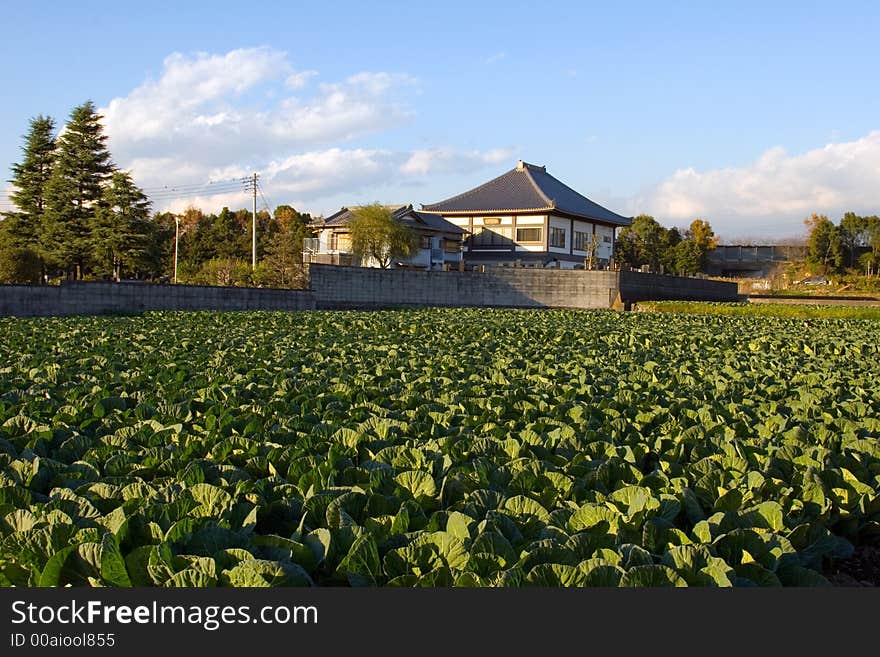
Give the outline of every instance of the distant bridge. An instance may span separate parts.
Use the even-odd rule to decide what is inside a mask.
[[[721,245],[709,252],[707,267],[707,274],[715,276],[734,277],[764,277],[777,265],[782,263],[803,260],[806,255],[807,246],[771,245]]]

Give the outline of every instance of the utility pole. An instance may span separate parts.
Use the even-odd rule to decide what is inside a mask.
[[[252,235],[252,270],[255,270],[257,258],[256,239],[257,205],[258,180],[259,176],[255,171],[250,179],[246,179],[245,184],[246,191],[252,191],[253,195]]]
[[[178,280],[178,248],[180,225],[180,217],[177,215],[175,215],[175,220],[176,226],[175,237],[174,260],[174,284],[177,284]]]

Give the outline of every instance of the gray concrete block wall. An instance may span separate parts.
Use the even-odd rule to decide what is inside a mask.
[[[26,316],[85,315],[139,312],[153,310],[301,310],[314,309],[314,301],[309,290],[142,284],[136,283],[75,282],[56,286],[32,286],[0,285],[0,315]]]
[[[549,307],[594,309],[612,307],[619,297],[625,303],[643,300],[676,299],[719,301],[734,301],[738,299],[736,285],[709,280],[628,272],[513,268],[494,267],[482,272],[437,272],[373,269],[312,264],[310,268],[311,288],[317,308],[363,308],[398,306],[448,306],[545,308]]]
[[[613,307],[618,297],[625,303],[660,299],[681,300],[731,301],[738,299],[736,284],[708,280],[628,272],[570,270],[550,270],[494,267],[484,272],[441,272],[390,270],[312,264],[310,268],[311,290],[306,290],[89,282],[74,282],[59,287],[0,285],[0,315],[37,316],[140,312],[151,310],[297,310],[317,308],[369,308],[403,306],[442,306],[599,309]]]
[[[438,272],[372,269],[312,264],[310,268],[311,288],[317,308],[413,306],[472,306],[539,308],[557,307],[568,308],[608,308],[616,295],[616,272],[547,270],[508,268],[493,268],[483,272]]]

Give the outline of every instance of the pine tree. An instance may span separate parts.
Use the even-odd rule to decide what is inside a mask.
[[[151,268],[152,241],[154,237],[154,227],[150,219],[150,202],[141,189],[135,185],[129,173],[121,171],[114,171],[105,189],[91,226],[89,243],[95,274],[108,275],[119,281],[124,272],[136,272]]]
[[[18,211],[6,213],[3,223],[3,242],[9,247],[14,248],[37,247],[41,237],[40,231],[43,214],[46,207],[47,184],[52,170],[56,150],[55,123],[51,117],[40,115],[31,119],[29,132],[24,138],[25,142],[22,147],[23,157],[21,163],[11,165],[12,177],[9,181],[14,187],[14,191],[9,195]]]
[[[86,272],[89,256],[95,246],[90,239],[96,212],[102,200],[102,187],[114,169],[110,156],[105,144],[107,139],[94,105],[90,100],[72,110],[67,127],[58,140],[58,151],[47,189],[47,205],[43,225],[43,247],[49,260],[67,272],[72,271],[79,278]]]

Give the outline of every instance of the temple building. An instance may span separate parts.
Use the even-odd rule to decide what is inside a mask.
[[[464,258],[467,265],[496,264],[568,268],[606,268],[612,263],[617,228],[631,225],[631,218],[619,215],[595,203],[547,173],[546,167],[529,164],[520,160],[515,168],[494,179],[461,194],[440,202],[422,206],[420,212],[437,215],[468,232],[464,246]]]

